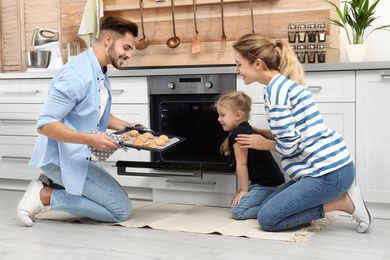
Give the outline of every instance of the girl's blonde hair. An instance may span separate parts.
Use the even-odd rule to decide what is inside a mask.
[[[248,121],[250,117],[251,108],[252,106],[252,101],[250,96],[245,93],[241,91],[234,91],[221,95],[216,102],[216,106],[219,105],[228,109],[234,112],[240,111],[242,113],[242,117],[244,121]],[[228,136],[222,144],[220,148],[221,153],[227,156],[230,154],[229,149],[228,141],[229,137]]]
[[[238,41],[233,44],[233,48],[252,64],[258,59],[262,60],[267,70],[274,69],[279,70],[281,74],[291,79],[299,84],[304,85],[303,79],[304,77],[304,73],[301,64],[292,50],[291,47],[285,40],[281,39],[273,41],[259,33],[251,33],[242,36]]]

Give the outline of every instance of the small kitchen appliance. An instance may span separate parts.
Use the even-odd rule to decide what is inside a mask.
[[[43,70],[54,69],[59,69],[63,65],[61,52],[58,40],[59,38],[58,31],[49,29],[36,27],[33,33],[31,43],[34,48],[34,52],[26,52],[26,61],[34,60],[30,56],[35,53],[35,55],[39,52],[45,52],[50,51],[51,55],[49,55],[50,59],[49,64],[46,68],[43,68]],[[32,62],[28,67],[27,71],[35,71],[39,66],[36,68]],[[40,69],[42,70],[42,66]]]

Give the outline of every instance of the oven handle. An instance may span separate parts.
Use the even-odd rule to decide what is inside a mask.
[[[191,181],[180,180],[172,179],[167,179],[166,182],[167,183],[179,185],[200,185],[215,186],[217,182],[213,181],[204,182],[200,181],[195,181],[197,182]]]
[[[196,170],[188,171],[188,174],[177,174],[169,173],[172,171],[166,170],[152,170],[149,172],[126,171],[127,167],[121,166],[117,166],[117,174],[119,175],[134,176],[155,177],[185,177],[202,179],[203,177],[203,171],[201,170]],[[182,169],[181,172],[183,172]]]

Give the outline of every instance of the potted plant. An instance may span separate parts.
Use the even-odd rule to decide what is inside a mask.
[[[357,46],[352,46],[353,45],[362,45],[364,51],[366,47],[365,42],[368,36],[375,31],[380,30],[385,30],[390,31],[390,25],[381,25],[376,27],[369,31],[367,30],[371,27],[373,22],[377,20],[380,16],[375,16],[375,9],[380,1],[381,0],[375,0],[371,5],[369,0],[356,0],[344,1],[340,2],[345,4],[342,10],[336,5],[332,2],[328,0],[324,0],[333,6],[334,6],[338,15],[340,20],[333,19],[329,18],[329,21],[333,24],[342,28],[343,28],[346,33],[349,45],[350,45],[355,49]],[[351,57],[347,47],[347,52],[352,62]],[[361,53],[363,51],[357,51]]]

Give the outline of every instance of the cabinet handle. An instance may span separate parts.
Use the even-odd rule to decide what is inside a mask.
[[[385,79],[389,79],[390,77],[390,73],[384,73],[380,75],[382,76],[381,77]]]
[[[318,91],[322,90],[322,86],[308,86],[309,89],[312,90]]]
[[[168,179],[167,178],[166,183],[176,184],[185,185],[204,185],[215,186],[217,182],[213,181],[204,182],[200,181],[194,181],[178,180]]]
[[[34,122],[35,124],[36,120],[32,119],[8,119],[0,118],[0,121],[9,122]]]
[[[1,91],[2,93],[7,94],[36,94],[40,92],[40,90],[36,90],[34,91]]]
[[[110,91],[114,94],[120,94],[124,93],[125,90],[123,89],[113,89]]]
[[[26,160],[30,160],[31,158],[32,157],[28,157],[14,156],[2,156],[2,159],[11,159]]]

